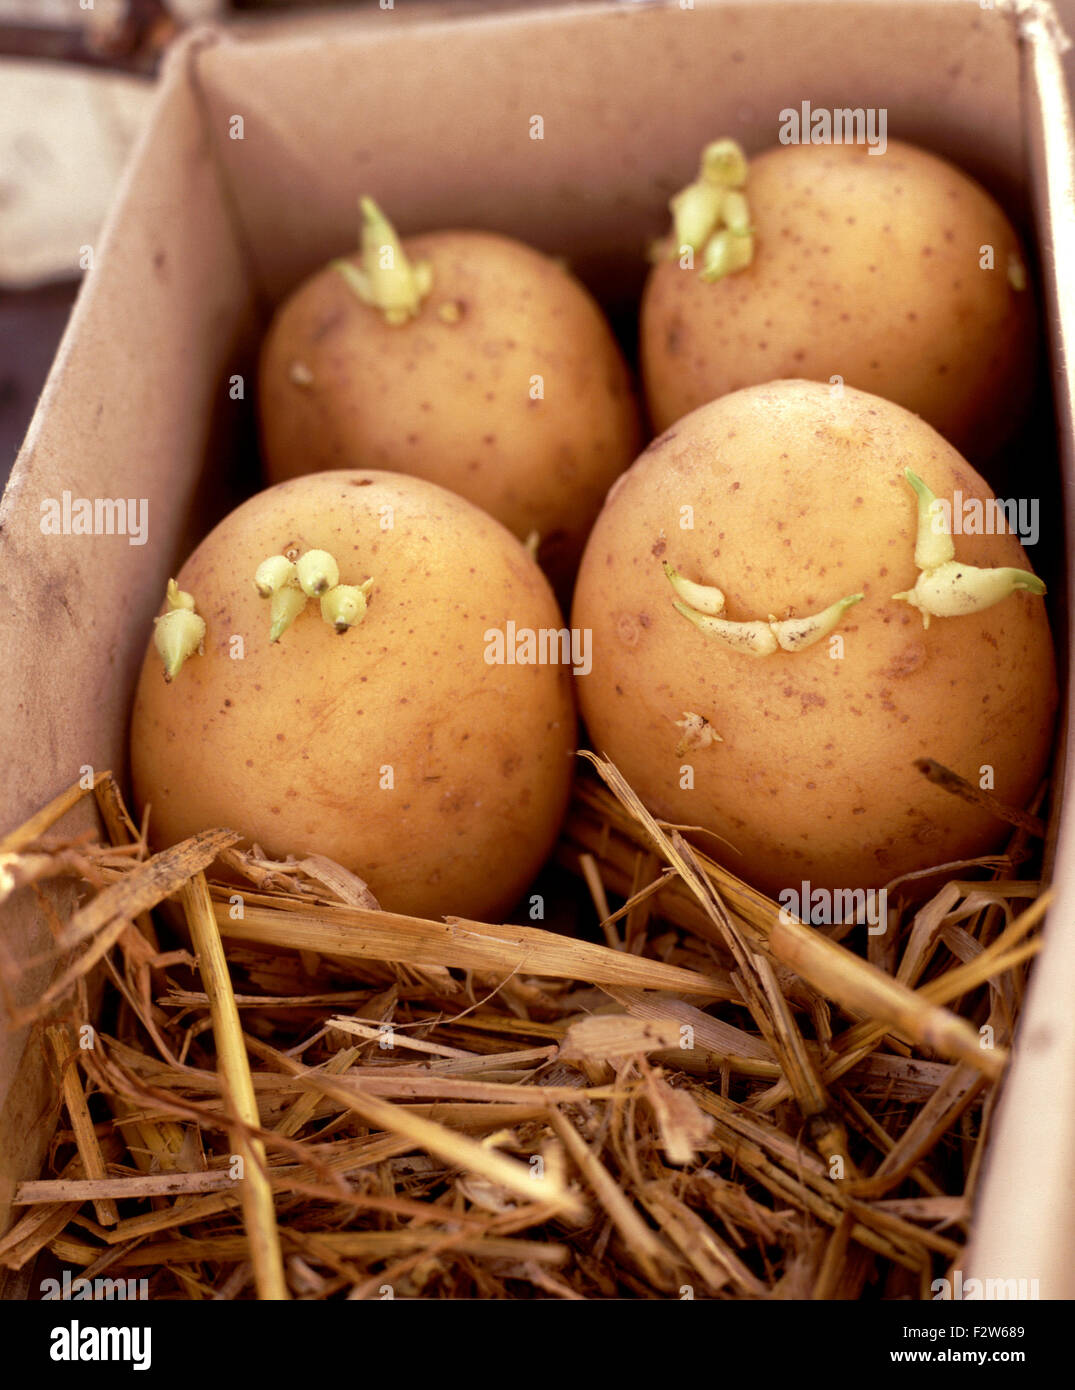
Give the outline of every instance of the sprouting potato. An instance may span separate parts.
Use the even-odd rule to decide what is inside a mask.
[[[978,467],[994,458],[1024,420],[1035,371],[1036,314],[1020,240],[1001,208],[983,188],[944,159],[904,143],[890,140],[883,154],[862,145],[781,145],[752,158],[733,194],[744,199],[749,227],[736,243],[750,250],[711,278],[705,266],[732,234],[728,227],[706,244],[712,207],[675,199],[675,227],[647,281],[641,313],[641,361],[648,403],[655,427],[660,431],[705,402],[748,385],[789,377],[842,382],[896,402],[921,415]],[[700,241],[693,257],[680,254],[685,237]]]
[[[160,847],[212,826],[230,826],[273,857],[314,852],[329,856],[363,877],[386,909],[404,913],[487,918],[510,910],[549,853],[566,806],[575,740],[573,677],[564,665],[489,663],[489,631],[560,629],[559,609],[543,575],[518,540],[474,505],[424,480],[375,471],[335,471],[292,480],[251,497],[204,539],[170,587],[165,623],[176,633],[149,646],[137,691],[131,733],[133,783],[139,808],[149,805],[151,842]]]
[[[593,670],[579,682],[581,707],[592,745],[608,755],[657,816],[705,830],[698,843],[742,877],[775,895],[804,879],[828,889],[880,887],[901,873],[997,849],[1009,830],[1001,820],[925,781],[914,760],[929,757],[1014,806],[1025,806],[1045,774],[1057,697],[1054,658],[1040,583],[1014,533],[943,535],[943,499],[992,500],[984,481],[940,435],[910,412],[865,393],[802,381],[780,381],[730,394],[687,415],[654,442],[614,488],[587,544],[576,591],[573,625],[593,630]],[[720,739],[687,739],[684,732],[707,728]]]
[[[317,272],[280,306],[263,345],[258,382],[262,448],[269,481],[340,467],[376,467],[423,477],[457,492],[491,513],[523,541],[536,532],[541,564],[560,589],[572,578],[588,531],[612,482],[634,458],[640,441],[637,407],[623,357],[598,306],[579,281],[553,260],[513,239],[480,231],[441,231],[400,240],[374,203],[365,199],[362,250]]]

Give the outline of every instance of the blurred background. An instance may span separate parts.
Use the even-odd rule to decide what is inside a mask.
[[[230,6],[219,0],[0,0],[0,486],[4,484],[24,435],[75,298],[81,274],[79,249],[94,242],[117,188],[124,162],[147,116],[161,54],[182,28],[222,16]]]
[[[28,425],[77,292],[83,248],[94,244],[115,193],[130,149],[147,118],[162,56],[181,31],[206,22],[222,21],[242,26],[324,9],[360,11],[381,8],[380,0],[355,0],[334,6],[322,0],[0,0],[0,489],[4,484]],[[573,3],[569,0],[395,0],[396,6],[464,16],[485,9]],[[1075,37],[1075,0],[1055,0],[1066,32]],[[1066,53],[1069,92],[1075,90],[1075,51]],[[648,0],[620,0],[624,5]]]
[[[82,274],[81,251],[95,243],[117,188],[129,152],[147,118],[162,56],[181,31],[210,21],[252,26],[322,10],[378,10],[380,0],[353,0],[343,5],[324,0],[0,0],[0,491],[6,483],[70,313]],[[560,0],[395,0],[396,9],[465,15],[480,10],[532,3],[557,4]]]

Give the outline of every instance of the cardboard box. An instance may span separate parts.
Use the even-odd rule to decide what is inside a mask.
[[[89,767],[124,772],[128,708],[149,627],[167,577],[194,542],[253,481],[252,356],[269,308],[304,275],[355,240],[357,192],[372,189],[406,233],[432,226],[469,225],[498,230],[566,256],[611,309],[631,301],[645,272],[639,249],[665,225],[667,197],[691,176],[699,147],[716,133],[735,135],[752,152],[775,143],[779,111],[801,104],[887,108],[889,135],[920,143],[962,165],[1033,231],[1048,314],[1064,514],[1073,508],[1073,377],[1066,346],[1075,341],[1075,214],[1072,131],[1049,6],[984,9],[974,0],[668,2],[658,4],[595,4],[464,15],[415,7],[195,33],[170,54],[152,121],[131,163],[0,509],[0,647],[7,656],[0,696],[4,830],[15,826]],[[1068,1257],[1075,1231],[1075,934],[1075,820],[1070,759],[1059,764],[1068,811],[1054,849],[1060,880],[1001,1111],[976,1221],[972,1272],[1039,1279],[1042,1298],[1075,1295],[1075,1271]],[[57,1103],[40,1051],[21,1034],[0,1040],[0,1230],[5,1226],[14,1182],[38,1173]],[[144,546],[119,535],[41,537],[41,500],[63,496],[147,499],[150,523]],[[25,961],[49,943],[44,917],[25,892],[5,905],[4,944],[9,956]],[[1055,460],[1044,461],[1042,494],[1060,499]],[[21,983],[27,999],[48,979],[44,965]],[[543,116],[544,140],[530,139],[530,116]],[[1069,643],[1056,629],[1063,672]]]

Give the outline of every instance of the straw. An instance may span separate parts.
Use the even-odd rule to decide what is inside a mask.
[[[804,926],[700,850],[687,829],[657,822],[608,760],[594,758],[578,780],[555,858],[578,876],[578,932],[462,919],[432,921],[382,912],[362,877],[314,853],[277,861],[225,831],[207,831],[155,855],[107,774],[92,789],[110,843],[50,834],[58,819],[89,791],[74,787],[6,839],[9,897],[56,878],[81,883],[83,902],[54,930],[57,978],[7,1021],[41,1023],[61,1071],[50,1169],[15,1188],[17,1221],[0,1243],[0,1267],[24,1278],[40,1254],[92,1273],[144,1270],[154,1297],[370,1299],[384,1296],[454,1298],[834,1298],[930,1296],[930,1280],[960,1257],[997,1091],[1050,894],[1035,878],[1018,879],[1033,826],[1019,822],[1007,853],[910,876],[891,886],[886,937]],[[106,999],[92,1049],[75,1048],[62,1008],[83,1019],[88,973],[104,963]],[[169,900],[181,903],[194,953],[174,937],[175,917],[149,915]]]
[[[182,903],[208,997],[221,1080],[240,1123],[232,1134],[235,1150],[243,1164],[242,1176],[238,1180],[249,1251],[260,1299],[285,1300],[288,1294],[263,1143],[244,1134],[242,1125],[260,1126],[260,1117],[227,964],[204,875],[199,870],[182,888]]]

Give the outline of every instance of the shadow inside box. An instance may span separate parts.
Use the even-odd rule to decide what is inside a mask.
[[[5,486],[31,420],[37,401],[45,382],[77,293],[79,282],[74,280],[23,290],[0,291],[0,488]]]

